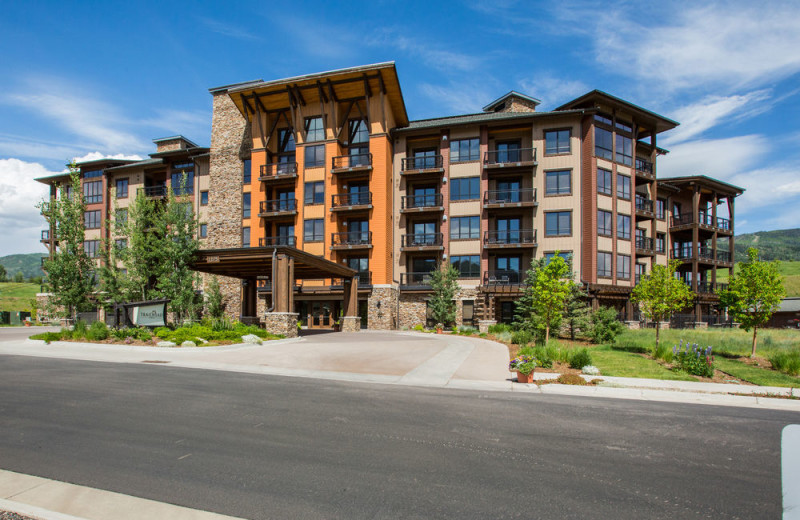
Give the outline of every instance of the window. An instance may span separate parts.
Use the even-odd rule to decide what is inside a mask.
[[[90,258],[94,258],[98,256],[98,252],[100,240],[89,240],[84,242],[84,250]]]
[[[306,182],[304,186],[304,204],[308,205],[315,204],[324,204],[324,181],[318,181],[316,182]]]
[[[656,201],[656,217],[661,220],[665,219],[667,203],[666,199],[658,198]]]
[[[128,178],[116,179],[116,198],[128,198],[128,192],[129,182]]]
[[[348,126],[348,135],[350,144],[369,143],[369,131],[366,120],[360,119],[358,120],[350,120]]]
[[[413,150],[413,163],[411,169],[431,169],[439,167],[442,165],[438,160],[442,159],[438,156],[439,150],[435,148],[422,148]]]
[[[608,236],[612,236],[612,213],[608,211],[602,210],[598,210],[598,229],[597,231],[598,235]]]
[[[250,227],[243,227],[242,230],[242,247],[250,247]]]
[[[628,123],[623,121],[617,120],[615,123],[616,128],[625,132],[630,133],[632,132],[632,127],[631,123]]]
[[[633,162],[632,157],[632,138],[620,134],[616,134],[616,161],[619,163],[630,166]]]
[[[630,240],[631,236],[631,216],[618,214],[617,217],[617,238],[623,239]]]
[[[450,261],[451,265],[459,271],[459,278],[480,278],[480,255],[470,255],[468,256],[451,256]]]
[[[545,236],[567,236],[571,235],[571,211],[559,211],[557,212],[545,212]]]
[[[84,225],[86,229],[97,229],[101,227],[101,210],[95,210],[93,211],[88,211],[84,213]]]
[[[323,167],[325,163],[325,145],[314,145],[312,146],[305,146],[304,156],[305,158],[305,168]]]
[[[246,158],[243,162],[243,184],[251,184],[251,160]]]
[[[571,193],[571,170],[560,170],[558,171],[550,171],[546,172],[546,195],[567,195]]]
[[[89,171],[83,172],[83,178],[86,179],[93,178],[102,177],[102,170],[93,170]]]
[[[646,275],[646,265],[644,264],[637,263],[635,267],[636,267],[635,280],[636,283],[639,283],[642,278]]]
[[[304,221],[304,242],[316,242],[323,241],[324,237],[324,219],[308,219]]]
[[[293,128],[283,128],[278,130],[278,149],[279,153],[285,153],[294,152],[296,148],[295,146],[294,133]]]
[[[127,248],[128,241],[124,238],[120,239],[116,239],[115,242],[115,246],[117,250],[122,250]]]
[[[599,127],[595,127],[595,156],[612,161],[613,155],[613,149],[612,132],[608,130]]]
[[[466,178],[461,178],[451,179],[450,198],[452,200],[465,200],[478,199],[480,194],[479,185],[480,177],[470,177]]]
[[[554,252],[550,252],[544,254],[545,263],[548,264],[556,256],[562,257],[566,263],[571,263],[572,257],[572,252],[560,252],[556,253]]]
[[[599,193],[607,195],[612,195],[612,172],[609,170],[598,168],[597,172],[598,192]]]
[[[656,252],[659,253],[664,254],[666,250],[666,233],[656,233]]]
[[[200,204],[204,206],[208,205],[209,197],[209,192],[207,191],[201,191],[200,194]]]
[[[83,185],[83,192],[86,199],[86,204],[100,203],[103,201],[102,188],[102,181],[95,181],[91,182],[85,182]]]
[[[250,218],[251,214],[251,193],[247,192],[248,193],[243,193],[242,198],[242,218]]]
[[[200,238],[206,238],[207,236],[208,228],[207,224],[200,224],[199,228]]]
[[[128,209],[117,209],[115,212],[115,222],[120,225],[124,225],[127,223],[128,215]]]
[[[325,140],[325,130],[323,124],[322,117],[313,117],[311,118],[306,118],[305,122],[306,142],[316,142]]]
[[[462,300],[462,323],[465,325],[472,325],[474,322],[474,300]]]
[[[621,279],[630,279],[631,271],[631,257],[628,255],[617,254],[617,277]]]
[[[545,142],[546,146],[545,153],[547,155],[560,154],[566,154],[570,153],[570,140],[571,132],[567,128],[566,130],[559,130],[545,131]]]
[[[450,162],[460,162],[478,160],[480,157],[480,153],[479,138],[471,138],[469,139],[451,140]]]
[[[194,177],[193,164],[190,160],[189,162],[175,163],[172,165],[173,171],[171,178],[171,184],[173,191],[177,196],[186,195],[192,195],[194,192]],[[185,176],[185,186],[184,183],[184,174]]]
[[[451,219],[450,234],[450,239],[476,239],[480,238],[480,216],[468,216],[466,217],[454,217]]]
[[[617,195],[619,198],[629,200],[631,197],[631,179],[629,176],[618,174],[617,177]]]
[[[348,267],[355,270],[360,273],[369,273],[369,262],[367,257],[349,257],[346,261]],[[366,280],[361,279],[360,282],[364,283]]]
[[[612,277],[612,254],[609,252],[598,252],[597,262],[598,264],[598,269],[597,273],[598,277],[604,277],[608,278]]]
[[[611,126],[612,124],[611,116],[603,114],[596,114],[593,119],[597,122]]]

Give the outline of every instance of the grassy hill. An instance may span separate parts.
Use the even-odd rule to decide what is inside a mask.
[[[25,283],[15,283],[10,282],[6,283],[0,283],[0,311],[31,311],[31,301],[39,291],[41,287],[37,284]]]
[[[21,271],[26,279],[45,275],[41,269],[41,258],[48,255],[45,253],[31,253],[29,254],[16,254],[0,257],[0,264],[6,269],[8,278],[12,278],[17,272]]]
[[[764,260],[800,261],[800,228],[783,230],[765,231],[735,236],[735,260],[738,262],[747,260],[746,252],[749,247],[754,247],[758,249],[761,257]]]
[[[779,265],[779,272],[784,278],[784,286],[788,296],[800,297],[800,261],[781,261]],[[728,279],[727,270],[723,270],[718,274],[717,279],[719,283],[727,283]],[[736,263],[736,270],[738,271],[740,264]]]

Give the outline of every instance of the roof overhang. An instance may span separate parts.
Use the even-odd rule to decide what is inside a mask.
[[[268,246],[263,247],[208,249],[198,251],[191,265],[192,269],[199,272],[242,279],[247,279],[271,275],[273,255],[286,255],[294,260],[294,279],[351,278],[357,276],[357,271],[331,261],[289,246]]]
[[[614,108],[618,108],[630,113],[635,117],[638,125],[646,128],[655,129],[655,133],[660,133],[677,127],[680,123],[643,108],[639,106],[607,93],[599,90],[593,90],[555,109],[556,111],[580,108],[596,107],[599,105],[605,105]]]
[[[744,193],[745,189],[704,175],[697,175],[693,176],[667,177],[660,179],[678,188],[685,186],[697,185],[713,189],[718,192],[735,197]]]

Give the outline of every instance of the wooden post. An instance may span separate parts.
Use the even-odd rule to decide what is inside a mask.
[[[343,280],[344,296],[343,306],[344,316],[358,316],[357,294],[358,292],[358,276],[354,276],[351,280]]]
[[[289,257],[286,255],[277,255],[277,261],[276,278],[273,282],[273,298],[274,312],[283,313],[289,312],[289,291],[290,287],[289,278]]]

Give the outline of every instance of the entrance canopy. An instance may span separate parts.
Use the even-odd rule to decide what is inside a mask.
[[[272,272],[273,252],[278,256],[283,255],[293,260],[294,274],[294,279],[347,278],[352,278],[357,275],[357,271],[323,258],[311,254],[290,246],[267,246],[261,247],[215,249],[199,250],[192,265],[193,270],[206,273],[243,279],[253,279],[260,276],[270,276]]]

